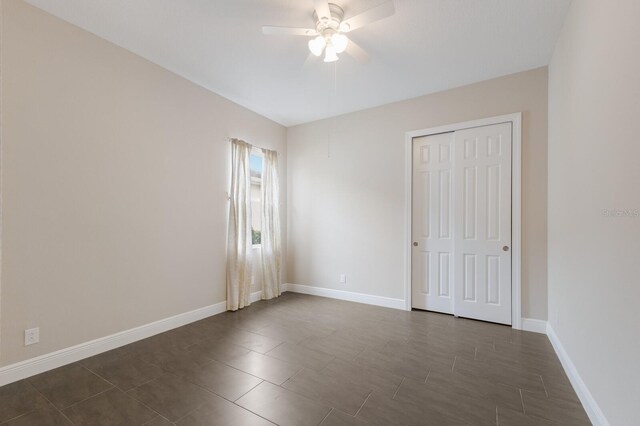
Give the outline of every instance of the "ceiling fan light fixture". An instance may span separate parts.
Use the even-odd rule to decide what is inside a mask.
[[[326,46],[324,62],[329,63],[337,61],[339,59],[337,55],[336,48],[332,45],[330,44]]]
[[[314,39],[310,40],[308,44],[309,49],[313,55],[317,56],[321,56],[322,53],[326,45],[326,41],[323,36],[319,36]]]
[[[381,4],[354,16],[350,16],[345,20],[344,9],[330,0],[311,0],[315,7],[312,15],[315,26],[311,28],[280,27],[274,26],[263,26],[262,30],[265,35],[289,35],[311,37],[307,40],[310,53],[320,58],[324,53],[324,62],[337,62],[339,54],[346,53],[362,62],[367,62],[368,56],[365,51],[355,42],[349,39],[347,34],[369,24],[392,16],[395,12],[394,0],[378,0]]]
[[[345,51],[347,47],[349,40],[347,36],[343,34],[337,33],[336,33],[332,35],[331,39],[331,43],[335,48],[336,53],[341,53]]]

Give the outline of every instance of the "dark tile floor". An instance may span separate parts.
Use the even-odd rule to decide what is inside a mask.
[[[281,425],[581,425],[590,423],[545,335],[515,331],[508,327],[425,312],[406,312],[316,297],[287,293],[275,301],[259,302],[239,312],[223,314],[0,388],[0,423],[8,425],[268,425],[273,423]]]

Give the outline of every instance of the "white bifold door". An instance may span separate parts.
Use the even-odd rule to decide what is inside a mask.
[[[416,138],[413,139],[412,254],[412,307],[505,324],[511,324],[511,169],[512,123],[505,123]]]

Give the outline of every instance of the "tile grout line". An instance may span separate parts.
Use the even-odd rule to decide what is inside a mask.
[[[207,404],[207,402],[203,402],[205,403],[198,404],[194,409],[189,411],[185,414],[174,421],[171,423],[176,424],[190,415],[195,412],[203,406]],[[167,419],[167,420],[171,421],[168,419]]]
[[[38,389],[30,382],[28,382],[45,400],[61,415],[66,419],[72,424],[75,425],[76,423],[71,420],[65,413],[63,413],[61,409],[60,409],[48,398]],[[37,410],[35,410],[31,412],[35,412]]]
[[[290,377],[280,384],[278,386],[284,387],[285,384],[293,379],[301,372],[305,369],[305,367],[301,367]]]
[[[79,404],[83,403],[93,398],[101,395],[112,390],[118,388],[112,387],[110,388],[102,391],[82,400],[75,402],[68,406],[67,406],[60,410],[60,411],[69,409],[70,408],[74,407]]]
[[[356,412],[356,413],[353,417],[355,418],[359,413],[366,403],[372,394],[373,392],[373,390],[372,390],[365,399],[361,406],[359,408]]]
[[[256,388],[263,383],[264,383],[264,380],[263,380],[257,384],[247,391],[234,400],[229,402],[235,403],[250,392]],[[222,397],[225,399],[227,398]]]
[[[0,424],[5,424],[11,421],[13,421],[22,417],[33,413],[43,408],[37,408],[32,410],[31,410],[0,422]],[[31,388],[38,394],[44,398],[52,407],[58,411],[59,411],[39,390],[27,379],[25,381],[30,388]]]
[[[241,406],[235,402],[206,388],[183,377],[177,374],[169,373],[190,384],[199,388],[215,397],[218,397],[242,409],[250,412],[268,421],[270,421],[263,417],[258,414],[251,411],[246,408]],[[188,412],[183,416],[175,420],[173,423],[176,424],[180,421],[196,411],[208,403],[206,402],[197,405],[193,410]],[[239,397],[236,401],[264,382],[266,381],[262,379],[262,381],[257,384],[244,394]]]
[[[207,402],[203,402],[203,403],[197,405],[194,409],[189,411],[185,414],[174,421],[171,423],[176,424],[190,415],[195,412],[202,407],[207,404]],[[217,394],[213,394],[216,395],[217,397]],[[167,420],[171,421],[168,419],[167,419]]]
[[[126,391],[121,389],[125,394],[135,389],[143,386],[154,381],[163,375],[167,374],[168,373],[164,370],[162,370],[162,374],[157,377],[152,378],[147,380],[143,382],[138,385],[134,386]]]
[[[235,402],[230,402],[233,404],[237,407],[265,420],[266,421],[275,424],[275,422],[267,418],[260,414],[253,411],[246,407],[242,406]]]
[[[169,419],[159,414],[156,415],[156,416],[147,422],[146,422],[141,426],[146,426],[153,422],[159,417],[165,420],[170,423],[170,424],[175,425],[175,422],[170,421]]]
[[[331,414],[334,410],[334,409],[332,406],[329,412],[328,412],[319,424],[318,426],[321,426],[325,421]]]
[[[263,381],[266,381],[266,379],[264,379],[253,374],[240,369],[222,362],[216,361],[223,365],[228,367],[239,372],[246,374],[252,377],[254,377]]]
[[[262,355],[269,356],[268,354],[279,347],[287,343],[286,341],[282,341],[282,342],[265,352],[263,353],[262,354]],[[246,348],[247,349],[251,350],[252,349]],[[267,337],[269,336],[265,336],[263,337]],[[277,357],[273,357],[271,358],[275,358]],[[260,353],[259,351],[258,353]]]
[[[142,402],[130,395],[129,396],[126,392],[122,392],[126,395],[125,396],[137,402],[157,415],[156,417],[160,417],[174,424],[174,422],[171,422],[168,418],[164,416],[154,409],[146,404],[147,403]],[[152,418],[148,423],[155,419],[155,416],[153,420]]]
[[[238,400],[261,384],[267,381],[262,379],[262,381],[257,384],[234,401],[227,398],[201,386],[186,379],[180,376],[176,376],[181,379],[207,392],[216,397],[218,397],[236,406],[241,409],[249,412],[267,421],[272,422],[266,418],[261,415],[250,410],[249,409],[238,404],[235,402]],[[206,402],[198,405],[192,410],[188,412],[183,416],[175,420],[172,424],[176,424],[208,403]],[[158,413],[162,417],[168,420],[167,418]]]
[[[428,373],[424,381],[424,384],[426,384],[431,372],[431,369],[429,369]],[[396,392],[397,394],[397,391]]]
[[[156,377],[145,382],[126,391],[126,392],[116,387],[116,389],[120,390],[125,396],[135,401],[151,411],[155,413],[159,416],[165,419],[173,424],[175,424],[175,422],[171,422],[168,418],[164,416],[156,410],[151,407],[142,401],[141,401],[128,393],[128,392],[138,388],[154,381],[158,379],[158,377]],[[155,419],[155,418],[151,420],[149,421],[151,421]],[[163,375],[159,376],[160,377]]]
[[[169,374],[176,377],[180,380],[185,382],[198,388],[210,394],[223,399],[232,403],[235,402],[224,396],[220,395],[205,387],[204,386],[192,381],[189,379],[178,374],[170,372],[166,372],[165,374]],[[259,380],[263,380],[251,389],[256,387],[266,380],[263,379]],[[196,409],[200,407],[205,404],[200,404]]]
[[[19,419],[23,417],[38,411],[41,409],[35,409],[18,415],[18,416],[10,418],[6,420],[1,423],[3,425],[15,420]],[[55,406],[53,408],[57,410]]]
[[[541,382],[542,382],[546,397],[549,398],[549,395],[547,391],[545,383],[543,379],[542,375],[539,375]]]
[[[262,380],[235,400],[231,400],[224,396],[220,395],[189,379],[178,374],[164,370],[165,374],[169,374],[187,382],[213,395],[231,403],[242,409],[251,413],[268,421],[270,420],[257,413],[250,410],[249,409],[238,404],[237,401],[263,383],[269,383],[288,391],[288,390],[280,385],[269,381],[217,360],[212,359],[210,363],[217,363],[252,377]],[[200,408],[207,403],[203,403],[180,418],[176,420],[175,424]],[[244,348],[252,352],[265,356],[268,356],[266,354],[262,354],[247,348]],[[301,367],[292,377],[299,373],[303,368]],[[145,384],[155,380],[158,378],[154,378],[145,383]],[[156,411],[152,410],[162,417],[166,418]],[[278,358],[270,357],[280,361]],[[144,405],[142,402],[136,399],[136,400]],[[288,378],[285,382],[289,380]]]
[[[395,398],[400,388],[404,382],[405,381],[405,377],[403,377],[401,382],[398,386],[392,398],[394,401],[395,399]]]

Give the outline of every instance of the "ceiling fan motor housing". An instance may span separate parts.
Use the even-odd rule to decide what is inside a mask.
[[[316,11],[313,12],[313,17],[316,22],[316,29],[319,34],[329,35],[331,34],[326,34],[327,32],[331,33],[340,31],[340,25],[344,17],[344,10],[339,6],[333,3],[329,3],[329,8],[331,15],[330,17],[319,17]]]

